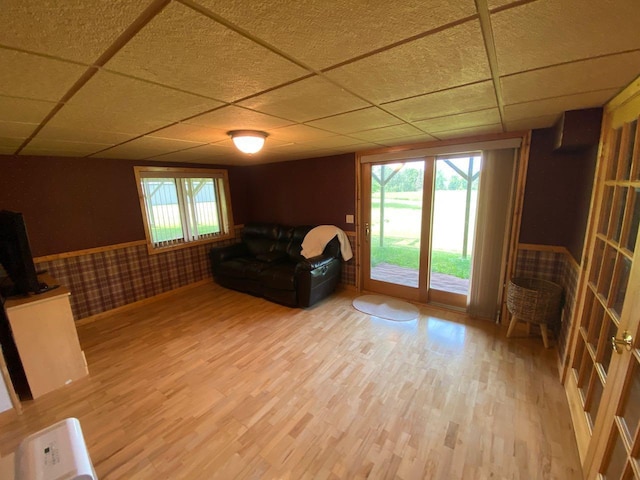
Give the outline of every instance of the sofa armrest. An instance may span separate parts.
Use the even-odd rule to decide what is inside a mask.
[[[213,273],[215,275],[219,266],[225,261],[230,259],[249,255],[249,251],[247,247],[243,242],[221,247],[213,247],[210,251],[210,259]]]
[[[334,256],[322,254],[317,256],[299,261],[296,266],[296,272],[303,271],[310,271],[323,266],[329,265],[332,261],[337,259]]]
[[[341,275],[342,261],[334,256],[328,255],[321,255],[301,261],[296,265],[295,276],[298,301],[298,306],[305,308],[313,304],[332,293],[340,281]]]

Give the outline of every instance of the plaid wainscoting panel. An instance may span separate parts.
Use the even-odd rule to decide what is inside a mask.
[[[548,251],[526,250],[521,249],[518,252],[516,264],[516,276],[539,278],[561,284],[562,278],[564,274],[564,266],[566,254]]]
[[[563,287],[564,295],[564,307],[562,313],[561,321],[556,330],[558,351],[560,358],[564,361],[572,318],[575,306],[579,268],[567,252],[560,252],[520,249],[517,256],[515,276],[538,278],[554,282]]]
[[[47,270],[58,281],[71,290],[71,307],[76,320],[93,315],[131,303],[199,281],[211,276],[208,254],[213,244],[207,244],[150,255],[145,244],[141,244],[94,253],[38,262],[38,268]],[[234,239],[215,243],[221,245],[233,243]]]
[[[211,277],[209,253],[212,246],[222,246],[234,243],[238,240],[232,239],[218,242],[206,244],[150,255],[145,244],[136,245],[54,259],[37,261],[37,269],[47,269],[49,274],[71,291],[71,307],[76,320],[94,315],[166,292]],[[341,282],[347,285],[355,285],[355,260],[343,263]],[[348,234],[355,257],[355,234]],[[236,226],[236,238],[240,239],[242,226]]]

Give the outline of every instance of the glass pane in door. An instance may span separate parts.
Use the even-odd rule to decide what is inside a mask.
[[[627,455],[624,445],[616,429],[614,428],[611,451],[605,471],[603,472],[606,479],[617,480],[621,479],[622,473],[626,463]]]
[[[437,159],[435,166],[435,184],[433,204],[433,223],[432,232],[430,288],[458,294],[468,295],[470,278],[473,242],[476,216],[478,181],[481,163],[481,156],[450,159]]]
[[[419,284],[420,240],[422,225],[422,204],[425,161],[420,161],[379,165],[373,165],[371,171],[371,180],[370,271],[370,279],[417,288]]]
[[[629,217],[629,228],[626,237],[625,248],[633,253],[638,232],[640,223],[640,188],[636,187],[631,190],[631,196],[632,196],[629,209],[630,210]]]
[[[621,416],[624,422],[627,435],[630,441],[635,437],[635,433],[640,423],[640,367],[637,362],[634,362],[629,384],[623,398],[622,409]]]

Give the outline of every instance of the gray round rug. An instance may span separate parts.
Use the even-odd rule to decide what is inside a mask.
[[[378,295],[364,295],[354,299],[352,303],[354,308],[364,313],[377,317],[400,322],[415,320],[419,315],[419,309],[408,302],[389,297]]]

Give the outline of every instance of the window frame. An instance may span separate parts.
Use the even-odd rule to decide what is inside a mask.
[[[235,238],[235,233],[228,175],[227,169],[214,169],[144,166],[134,166],[134,172],[147,245],[148,253],[154,254],[191,247],[195,246]],[[146,200],[142,181],[147,178],[170,178],[177,180],[188,178],[210,178],[221,182],[223,191],[221,193],[219,187],[215,191],[221,233],[201,239],[190,240],[183,238],[170,245],[159,245],[154,242],[148,215]],[[186,216],[186,206],[184,202],[184,196],[178,188],[178,204],[183,232],[185,231],[184,223]],[[187,231],[192,227],[187,226]]]

